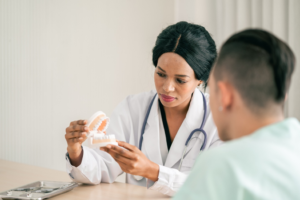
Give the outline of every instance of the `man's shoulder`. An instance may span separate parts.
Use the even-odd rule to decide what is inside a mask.
[[[255,151],[255,142],[250,138],[246,137],[234,140],[225,142],[221,145],[217,147],[210,149],[202,154],[199,158],[199,162],[203,162],[208,163],[213,166],[220,165],[224,165],[232,167],[232,165],[236,165],[238,163],[243,163],[243,159],[247,158],[248,159],[255,158],[256,151],[260,151],[257,148]]]

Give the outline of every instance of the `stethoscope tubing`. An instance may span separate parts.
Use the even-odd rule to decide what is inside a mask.
[[[200,149],[200,151],[204,149],[206,145],[206,141],[207,135],[205,131],[203,129],[204,123],[205,125],[206,117],[207,107],[205,98],[203,93],[201,92],[203,98],[203,102],[204,110],[203,118],[200,128],[198,129],[193,130],[190,134],[186,141],[185,146],[188,146],[188,144],[190,140],[194,133],[198,131],[203,133],[204,137],[204,141]]]
[[[206,100],[204,94],[200,91],[202,95],[203,99],[204,112],[203,117],[203,119],[200,128],[193,130],[190,134],[185,143],[185,147],[182,155],[181,158],[178,170],[180,171],[183,160],[189,143],[193,138],[192,137],[195,132],[199,132],[203,134],[204,138],[203,142],[201,146],[200,151],[202,151],[205,149],[207,141],[207,135],[203,128],[206,121],[206,117],[207,109]],[[139,144],[139,150],[142,150],[143,134],[144,136],[145,129],[150,113],[153,103],[157,95],[157,93],[156,93],[151,101],[146,114],[145,118],[143,122]]]
[[[139,144],[139,150],[142,150],[143,134],[144,136],[145,129],[147,122],[147,121],[149,117],[150,112],[154,101],[157,95],[157,93],[156,93],[151,101],[151,102],[147,111],[143,124],[142,128],[141,133]]]

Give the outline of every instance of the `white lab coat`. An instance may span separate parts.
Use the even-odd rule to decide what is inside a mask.
[[[158,181],[154,182],[145,178],[139,181],[135,180],[132,174],[126,174],[126,182],[132,184],[148,187],[150,189],[156,190],[170,196],[174,195],[183,183],[191,170],[198,155],[204,138],[203,134],[195,133],[193,137],[197,137],[197,139],[193,139],[190,143],[180,171],[177,170],[179,165],[181,156],[185,147],[185,143],[189,135],[194,129],[199,128],[203,119],[204,108],[203,107],[203,98],[200,91],[196,89],[193,95],[188,112],[172,144],[164,162],[162,158],[161,145],[167,146],[166,141],[161,141],[160,134],[164,134],[163,124],[161,120],[158,102],[158,96],[156,96],[146,126],[142,146],[142,152],[152,161],[159,165],[159,172]],[[156,92],[153,91],[129,96],[117,106],[110,118],[110,123],[106,134],[115,134],[117,140],[124,141],[137,147],[139,146],[142,126],[148,107]],[[118,164],[109,154],[98,149],[93,149],[83,146],[83,157],[81,165],[77,167],[71,165],[67,155],[67,171],[72,178],[76,182],[91,184],[99,184],[100,182],[111,183],[123,172]],[[209,107],[209,95],[205,94],[207,105],[207,117],[204,129],[207,134],[207,142],[205,150],[222,143],[219,139],[216,127],[215,127]]]

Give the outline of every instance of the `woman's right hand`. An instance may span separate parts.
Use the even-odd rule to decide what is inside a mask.
[[[67,150],[69,154],[71,164],[76,167],[80,165],[81,163],[82,158],[83,154],[82,147],[81,148],[82,143],[86,140],[87,136],[88,127],[84,126],[88,123],[87,122],[86,120],[77,120],[79,121],[74,121],[70,123],[69,127],[66,128],[66,132],[65,137],[66,140],[68,145]]]

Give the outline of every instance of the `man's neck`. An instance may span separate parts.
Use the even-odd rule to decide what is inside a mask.
[[[270,116],[260,117],[249,114],[248,115],[244,115],[243,118],[235,122],[232,128],[231,134],[231,139],[236,139],[244,136],[249,135],[253,133],[259,129],[272,124],[277,123],[283,120],[284,118],[283,114]]]

